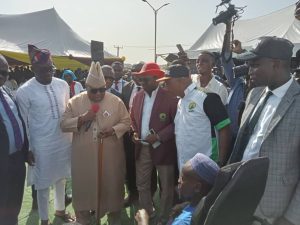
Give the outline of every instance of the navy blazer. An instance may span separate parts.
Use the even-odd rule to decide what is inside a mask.
[[[4,122],[3,124],[3,120],[0,115],[0,171],[1,173],[4,172],[4,169],[8,161],[9,153],[9,141],[7,132]],[[28,149],[29,148],[27,136],[25,126],[25,124],[20,114],[19,110],[18,108],[18,113],[20,120],[21,118],[24,134],[24,143],[22,149],[23,154],[24,152],[24,162],[27,161]],[[7,89],[3,88],[3,89],[12,99],[15,103],[17,105],[10,93]]]

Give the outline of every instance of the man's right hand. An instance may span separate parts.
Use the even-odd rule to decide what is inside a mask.
[[[30,166],[34,166],[35,164],[35,160],[34,155],[32,151],[29,151],[28,154],[28,160],[27,158],[28,163]]]
[[[243,51],[241,42],[238,40],[233,40],[232,44],[233,44],[232,48],[232,52],[236,53],[237,54],[241,54]]]
[[[89,110],[81,116],[82,120],[82,122],[86,122],[94,120],[96,117],[96,113],[94,112],[90,109],[91,110]]]
[[[149,216],[145,209],[142,209],[138,210],[138,211],[135,216],[136,222],[137,220],[138,225],[148,225],[149,223]]]
[[[139,138],[139,137],[138,133],[134,132],[132,136],[132,141],[136,144],[140,143]]]

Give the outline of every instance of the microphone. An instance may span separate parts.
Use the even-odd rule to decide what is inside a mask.
[[[95,103],[93,105],[92,103],[90,110],[94,112],[95,113],[97,113],[98,112],[100,108],[99,104]],[[85,130],[86,131],[88,131],[89,127],[90,128],[93,121],[89,121],[86,123]]]

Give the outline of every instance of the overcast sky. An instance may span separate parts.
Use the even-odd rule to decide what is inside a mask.
[[[146,61],[153,61],[154,57],[154,14],[152,10],[146,3],[141,0],[1,0],[0,14],[18,14],[48,9],[54,7],[65,22],[67,22],[71,28],[83,38],[89,41],[94,40],[104,41],[105,49],[111,53],[116,54],[117,50],[113,46],[124,46],[120,51],[120,56],[125,56],[127,63],[133,63],[141,60]],[[164,53],[176,51],[174,47],[177,43],[181,43],[184,48],[189,48],[201,35],[211,23],[212,18],[216,16],[215,11],[215,6],[221,1],[211,0],[147,0],[155,9],[166,3],[171,4],[161,9],[158,14],[157,45],[158,46],[157,53]],[[247,19],[264,15],[288,6],[294,4],[296,0],[231,0],[237,6],[247,6],[241,19]]]

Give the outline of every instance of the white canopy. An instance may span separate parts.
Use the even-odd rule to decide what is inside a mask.
[[[262,16],[252,19],[242,20],[238,20],[235,24],[233,29],[234,35],[234,39],[238,39],[242,42],[243,48],[249,48],[256,44],[258,38],[264,36],[275,36],[285,38],[289,40],[294,43],[294,54],[300,47],[300,20],[295,19],[294,15],[295,5],[290,6],[285,8],[266,15]],[[197,58],[201,50],[218,51],[222,48],[224,33],[225,35],[225,24],[219,24],[215,27],[212,23],[207,30],[203,34],[189,50],[187,50],[189,57],[193,59]]]
[[[11,15],[0,14],[0,50],[27,53],[27,44],[33,44],[40,48],[44,48],[49,49],[52,55],[63,56],[73,55],[79,57],[90,57],[90,44],[73,31],[63,20],[58,14],[54,8],[46,10],[23,14]],[[115,57],[115,56],[107,52],[103,52],[105,57]]]

